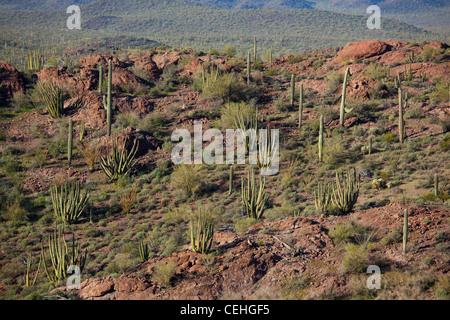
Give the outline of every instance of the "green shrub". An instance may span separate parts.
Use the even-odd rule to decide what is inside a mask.
[[[165,287],[169,287],[172,279],[175,277],[177,268],[177,264],[173,261],[168,261],[166,262],[160,261],[155,263],[154,270],[152,275],[152,279],[162,286]]]
[[[171,176],[171,185],[175,188],[182,191],[184,196],[187,198],[193,196],[198,193],[201,185],[200,168],[195,165],[187,165],[183,163],[180,165],[176,166]]]
[[[357,273],[362,272],[366,269],[368,265],[367,260],[368,262],[368,254],[369,252],[367,247],[363,245],[348,244],[345,248],[346,252],[341,264],[343,272],[348,273]]]

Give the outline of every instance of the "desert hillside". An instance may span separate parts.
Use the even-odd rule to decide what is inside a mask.
[[[52,57],[30,49],[26,69],[0,61],[0,298],[5,299],[430,299],[450,299],[449,242],[450,49],[444,42],[366,41],[279,57],[257,46],[246,59],[237,56],[233,47],[205,52],[164,47],[136,50],[106,50],[102,53],[86,47],[67,51],[59,66],[44,66]],[[176,143],[170,137],[177,128],[192,131],[197,120],[207,129],[269,128],[280,130],[280,166],[277,175],[261,177],[261,165],[233,164],[173,165],[171,153]],[[72,263],[81,269],[81,289],[67,289],[68,274],[62,270]],[[381,269],[381,289],[370,289],[366,287],[369,265]]]

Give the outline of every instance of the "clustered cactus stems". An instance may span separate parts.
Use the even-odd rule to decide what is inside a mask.
[[[301,128],[302,126],[302,122],[303,104],[303,83],[301,83],[300,86],[299,107],[299,118],[298,127]]]
[[[345,73],[343,85],[341,102],[340,113],[340,127],[342,128],[344,125],[344,120],[345,112],[347,112],[347,113],[352,111],[352,109],[350,109],[346,108],[345,99],[346,101],[346,94],[347,82],[348,76],[351,76],[350,72],[350,68],[347,68]]]
[[[73,140],[73,127],[72,118],[69,118],[69,124],[68,141],[68,162],[69,168],[71,165],[72,158]]]
[[[354,168],[353,171],[347,169],[347,174],[345,178],[343,172],[340,174],[336,172],[336,177],[335,186],[333,189],[333,202],[342,214],[345,214],[351,212],[358,199],[360,187],[360,176],[356,174],[356,170]]]
[[[39,261],[38,266],[36,272],[35,270],[35,275],[33,279],[30,278],[31,276],[33,262],[33,258],[31,252],[30,253],[29,251],[28,256],[26,259],[26,268],[25,283],[25,287],[27,287],[34,286],[36,282],[37,278],[40,268],[42,260],[41,258]]]
[[[205,254],[209,251],[212,245],[215,225],[214,220],[210,213],[206,212],[205,208],[199,208],[197,213],[192,216],[190,220],[190,226],[191,246],[193,251]]]
[[[65,238],[65,233],[60,231],[62,230],[57,228],[53,234],[48,235],[48,248],[51,265],[47,266],[45,252],[41,241],[41,259],[43,262],[45,273],[52,284],[56,284],[63,280],[67,277],[68,268],[71,266],[76,266],[80,269],[80,273],[83,271],[86,261],[87,254],[86,249],[82,254],[80,244],[76,245],[74,235],[72,235],[72,245],[70,251]],[[52,269],[48,268],[51,266]]]
[[[27,58],[28,66],[28,70],[31,71],[39,71],[43,68],[44,64],[44,58],[41,52],[37,50],[29,50]]]
[[[51,187],[51,196],[54,212],[58,219],[65,223],[71,224],[76,223],[83,212],[87,204],[89,197],[88,191],[85,191],[83,195],[81,193],[80,186],[80,182],[78,181],[74,183],[68,182],[61,185],[55,185]]]
[[[138,147],[137,140],[134,140],[133,145],[130,151],[126,151],[126,140],[123,141],[121,150],[119,150],[119,138],[112,141],[112,151],[110,154],[108,146],[108,153],[106,159],[101,156],[100,163],[101,167],[104,172],[110,180],[111,182],[115,182],[121,177],[127,174],[132,169],[135,164],[133,160],[136,154]]]
[[[62,116],[64,105],[64,91],[62,87],[59,83],[51,81],[46,82],[38,82],[37,89],[47,108],[48,112],[52,118],[59,118]]]
[[[142,240],[139,243],[139,255],[142,262],[146,262],[150,257],[150,250],[149,245]]]
[[[319,135],[319,141],[318,148],[319,158],[319,162],[322,162],[323,156],[323,134],[324,122],[322,114],[320,118]]]
[[[406,208],[404,211],[404,217],[403,234],[403,253],[406,254],[406,250],[408,234],[408,211]]]
[[[107,132],[108,136],[111,136],[111,125],[112,109],[111,111],[112,105],[111,89],[112,85],[112,61],[110,58],[108,61],[108,81],[107,86],[108,84],[107,93],[107,97],[103,96],[103,103],[104,107],[107,111]]]
[[[244,179],[246,178],[242,177],[241,184],[241,196],[243,205],[245,210],[248,217],[256,219],[260,219],[265,211],[268,201],[268,196],[265,191],[265,178],[259,177],[258,183],[256,183],[255,178],[255,173],[253,167],[248,173],[247,183],[245,183]]]
[[[319,182],[317,186],[316,190],[314,190],[315,204],[316,210],[325,215],[329,213],[332,203],[332,199],[331,197],[332,191],[331,187],[329,183],[325,183]]]

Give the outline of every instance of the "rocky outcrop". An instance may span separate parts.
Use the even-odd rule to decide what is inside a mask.
[[[17,69],[11,65],[5,62],[0,62],[0,98],[7,99],[12,98],[15,93],[19,91],[24,91],[25,85],[24,79]]]
[[[367,40],[365,41],[351,43],[347,44],[343,49],[338,52],[333,60],[334,63],[339,64],[345,61],[353,61],[356,59],[365,59],[384,54],[391,49],[391,46],[384,42],[377,40]]]

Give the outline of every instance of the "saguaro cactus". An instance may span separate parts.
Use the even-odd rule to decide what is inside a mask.
[[[299,105],[299,118],[298,127],[301,128],[302,126],[302,122],[303,104],[303,85],[301,82],[300,87]]]
[[[112,76],[112,61],[110,58],[108,61],[108,83],[107,96],[106,100],[104,95],[103,100],[103,102],[104,106],[107,111],[107,132],[108,136],[111,136],[111,115],[112,117],[111,110],[112,106],[111,105],[111,96]]]
[[[404,217],[403,234],[403,253],[406,254],[406,250],[408,234],[408,211],[406,208],[404,211]]]
[[[101,95],[102,92],[103,82],[103,66],[101,65],[99,65],[99,76],[98,87],[98,91]]]
[[[230,166],[229,179],[229,195],[231,195],[233,190],[233,165]]]
[[[250,52],[248,52],[247,63],[247,84],[250,84],[251,78],[251,56]]]
[[[438,188],[439,182],[439,178],[438,174],[435,174],[434,177],[434,195],[436,198],[439,194],[439,186]]]
[[[346,95],[347,80],[349,75],[352,75],[350,74],[350,70],[351,69],[347,68],[345,73],[343,85],[341,102],[340,113],[340,127],[342,128],[344,125],[344,120],[345,112],[350,112],[351,110],[346,109],[345,105]]]
[[[398,118],[399,124],[398,123],[399,133],[399,139],[400,143],[403,143],[405,138],[406,133],[405,130],[404,114],[403,112],[407,105],[408,96],[405,93],[404,104],[403,102],[403,98],[401,86],[400,85],[398,89],[399,109],[399,120]]]
[[[294,73],[291,77],[291,88],[290,101],[292,106],[294,105],[295,97],[295,77]]]
[[[73,140],[73,127],[72,118],[69,118],[69,124],[68,141],[68,162],[69,168],[71,165],[72,158]]]
[[[319,136],[318,153],[319,151],[319,162],[322,162],[323,156],[323,129],[324,125],[323,116],[321,116],[320,119]]]
[[[256,62],[257,58],[257,39],[255,35],[254,37],[254,62]]]

